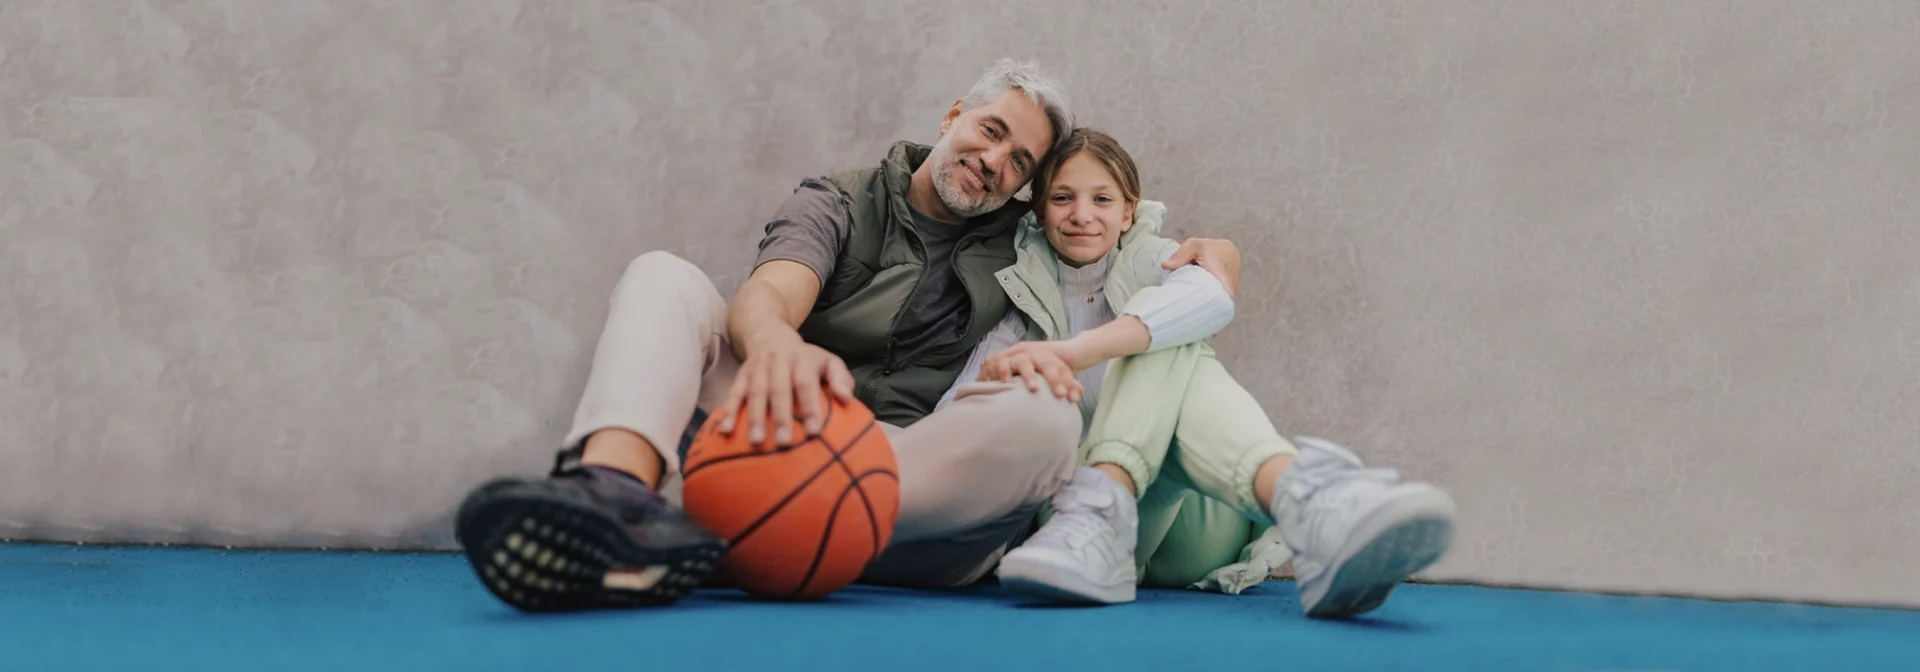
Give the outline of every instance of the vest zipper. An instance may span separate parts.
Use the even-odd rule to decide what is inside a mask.
[[[923,266],[921,274],[911,290],[906,300],[897,310],[890,323],[888,334],[888,349],[880,374],[869,379],[866,392],[869,396],[876,390],[882,378],[890,375],[898,366],[898,341],[897,337],[899,322],[910,308],[920,289],[924,286],[930,266],[926,261],[927,253],[924,244],[920,241],[917,231],[911,231],[912,221],[909,215],[906,237],[918,254]],[[868,403],[873,403],[870,396]]]
[[[869,378],[865,393],[870,396],[877,388],[882,378],[890,375],[903,364],[898,359],[898,324],[925,283],[930,269],[926,249],[915,231],[908,236],[910,244],[914,246],[923,264],[922,272],[906,300],[893,317],[889,328],[888,339],[888,351],[880,373]],[[956,243],[949,259],[950,270],[954,272],[969,297],[967,322],[962,332],[970,330],[977,315],[977,307],[971,299],[972,289],[965,276],[958,269],[958,258],[960,250],[973,239],[984,237],[972,232],[964,234]]]
[[[888,376],[893,372],[892,365],[893,354],[897,346],[897,340],[889,335],[889,351],[888,356],[882,365],[882,371],[869,377],[864,391],[859,396],[867,397],[866,403],[873,404],[872,394],[876,390],[882,379]]]
[[[953,251],[950,255],[950,267],[958,279],[968,297],[968,313],[966,322],[958,333],[956,340],[964,338],[965,334],[971,331],[974,325],[974,321],[977,317],[977,302],[972,300],[973,290],[967,279],[966,274],[960,272],[958,261],[959,254],[966,244],[978,237],[971,234],[963,234],[962,238],[956,243]]]

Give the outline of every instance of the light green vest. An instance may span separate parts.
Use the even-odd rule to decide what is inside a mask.
[[[995,274],[1001,287],[1024,318],[1028,330],[1022,340],[1060,340],[1068,337],[1067,314],[1059,276],[1060,263],[1035,215],[1029,214],[1022,218],[1015,241],[1018,257],[1015,264]],[[1115,249],[1111,251],[1104,293],[1114,315],[1122,314],[1127,303],[1143,291],[1156,291],[1159,283],[1159,259],[1170,250],[1178,248],[1178,242],[1161,236],[1166,210],[1164,203],[1143,199],[1136,207],[1134,225],[1122,235]],[[1212,348],[1203,342],[1199,344],[1207,356],[1212,356]]]

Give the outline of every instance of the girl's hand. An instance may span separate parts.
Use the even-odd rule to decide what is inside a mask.
[[[1038,392],[1042,384],[1051,387],[1054,396],[1078,403],[1084,393],[1084,388],[1074,376],[1090,366],[1078,362],[1078,353],[1068,342],[1054,341],[1029,341],[1020,343],[991,356],[983,362],[979,380],[989,382],[1011,382],[1016,376],[1024,379],[1030,391]]]

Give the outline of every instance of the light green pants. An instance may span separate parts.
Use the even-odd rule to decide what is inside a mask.
[[[1272,567],[1246,567],[1250,558],[1262,557],[1274,563],[1276,555],[1291,555],[1270,531],[1273,522],[1266,505],[1255,497],[1254,475],[1269,458],[1298,453],[1295,446],[1280,435],[1256,400],[1224,369],[1205,342],[1110,361],[1081,459],[1083,465],[1111,463],[1127,470],[1139,487],[1140,528],[1136,554],[1142,584],[1151,587],[1200,587],[1238,593],[1247,584],[1223,587],[1209,575],[1236,570],[1261,576]]]

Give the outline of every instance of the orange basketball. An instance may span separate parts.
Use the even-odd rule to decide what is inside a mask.
[[[815,600],[849,585],[886,547],[893,532],[899,505],[896,457],[883,429],[865,405],[838,401],[828,394],[827,419],[821,432],[789,447],[776,449],[770,438],[759,446],[749,443],[747,423],[738,421],[731,436],[719,433],[719,413],[705,423],[689,446],[683,470],[685,511],[703,526],[729,541],[730,549],[719,569],[724,580],[759,598]],[[792,434],[804,437],[804,429],[796,422]]]

